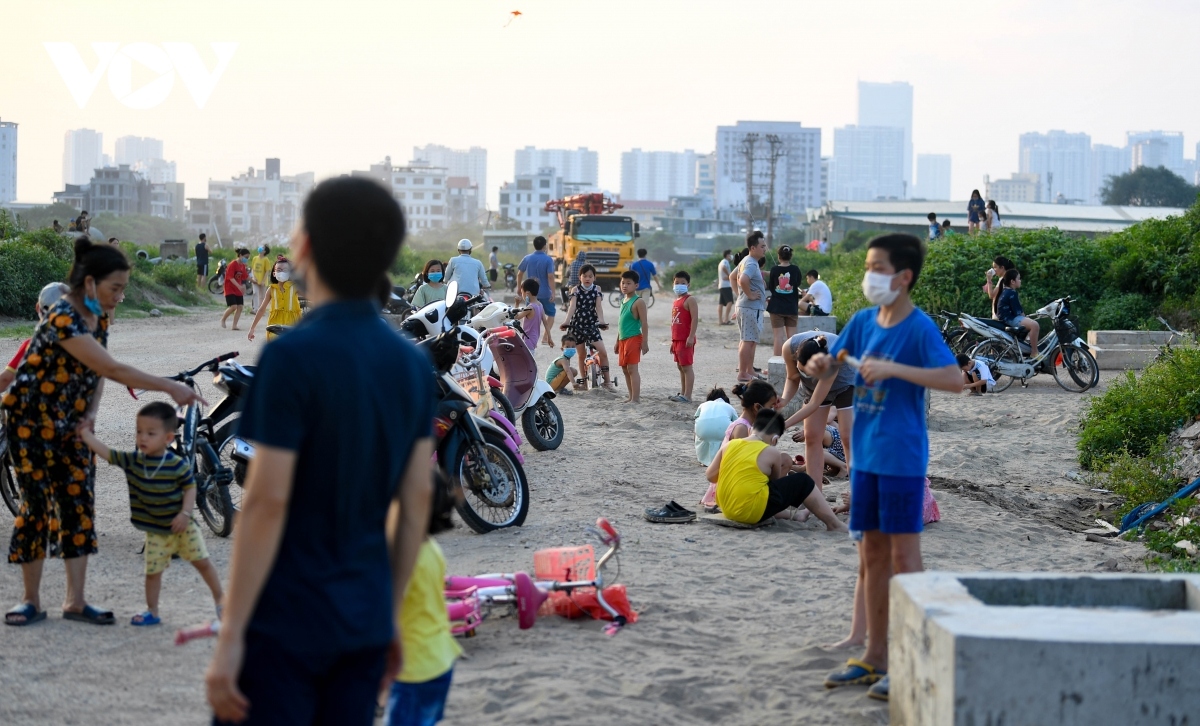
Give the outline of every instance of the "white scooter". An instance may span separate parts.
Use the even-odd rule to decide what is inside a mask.
[[[534,355],[527,344],[522,326],[514,318],[522,310],[513,308],[501,302],[491,302],[468,322],[471,328],[481,333],[499,374],[503,394],[511,404],[514,414],[520,418],[525,436],[535,448],[542,451],[555,449],[561,444],[564,428],[561,414],[553,401],[556,395],[552,387],[540,376]]]

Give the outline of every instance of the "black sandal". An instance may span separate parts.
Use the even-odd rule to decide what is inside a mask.
[[[656,523],[685,523],[694,521],[697,517],[696,513],[681,506],[672,500],[661,508],[657,509],[647,509],[644,513],[644,518],[648,521]]]
[[[43,610],[39,611],[35,606],[30,603],[23,603],[9,610],[5,615],[5,624],[18,627],[32,624],[40,621],[46,619],[47,613]],[[21,620],[15,620],[13,616],[24,618]]]
[[[63,611],[63,619],[68,620],[88,623],[98,625],[111,625],[115,623],[115,617],[111,611],[100,610],[90,605],[86,605],[81,612]]]

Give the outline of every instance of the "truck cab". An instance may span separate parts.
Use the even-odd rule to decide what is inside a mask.
[[[634,241],[640,234],[639,226],[631,217],[612,214],[619,206],[597,195],[580,195],[548,203],[546,209],[558,212],[560,229],[548,239],[547,252],[555,261],[557,278],[565,290],[568,283],[571,265],[582,252],[584,262],[596,268],[597,283],[605,291],[617,289],[621,273],[634,261]],[[607,213],[594,213],[602,210]]]

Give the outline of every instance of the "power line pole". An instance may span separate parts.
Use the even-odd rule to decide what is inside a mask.
[[[778,159],[786,154],[782,140],[775,134],[769,134],[765,136],[769,144],[769,180],[767,216],[767,240],[769,248],[773,248],[773,225],[776,212],[775,203],[776,172]]]
[[[741,147],[741,151],[745,158],[746,172],[746,228],[747,234],[753,231],[755,198],[753,177],[754,171],[754,149],[759,137],[758,133],[749,133],[744,136]]]

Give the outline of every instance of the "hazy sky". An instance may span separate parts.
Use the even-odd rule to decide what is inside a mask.
[[[914,86],[914,151],[953,154],[953,197],[965,198],[986,173],[998,178],[1017,170],[1017,135],[1027,130],[1087,131],[1095,143],[1123,144],[1125,131],[1135,129],[1183,130],[1189,159],[1200,136],[1200,70],[1197,46],[1200,4],[1191,0],[1016,0],[968,3],[936,0],[504,0],[290,0],[159,0],[155,2],[6,0],[3,7],[5,49],[0,77],[0,120],[19,122],[19,200],[46,201],[60,187],[64,130],[87,127],[103,131],[108,154],[116,137],[132,134],[162,139],[190,196],[205,196],[208,178],[223,179],[279,156],[284,174],[314,170],[318,178],[363,167],[388,155],[403,164],[415,145],[483,146],[489,150],[488,197],[494,207],[498,184],[511,178],[514,149],[528,145],[599,150],[601,184],[617,192],[623,149],[712,151],[716,126],[743,119],[796,121],[821,128],[826,155],[832,151],[832,128],[856,121],[856,80],[907,81]],[[209,69],[217,62],[209,43],[234,42],[238,48],[203,109],[197,109],[178,73],[167,100],[145,111],[124,107],[102,76],[85,108],[79,108],[43,45],[48,42],[73,42],[88,69],[98,62],[90,43],[192,43]],[[157,76],[134,63],[133,89]],[[524,13],[504,28],[513,9]]]

